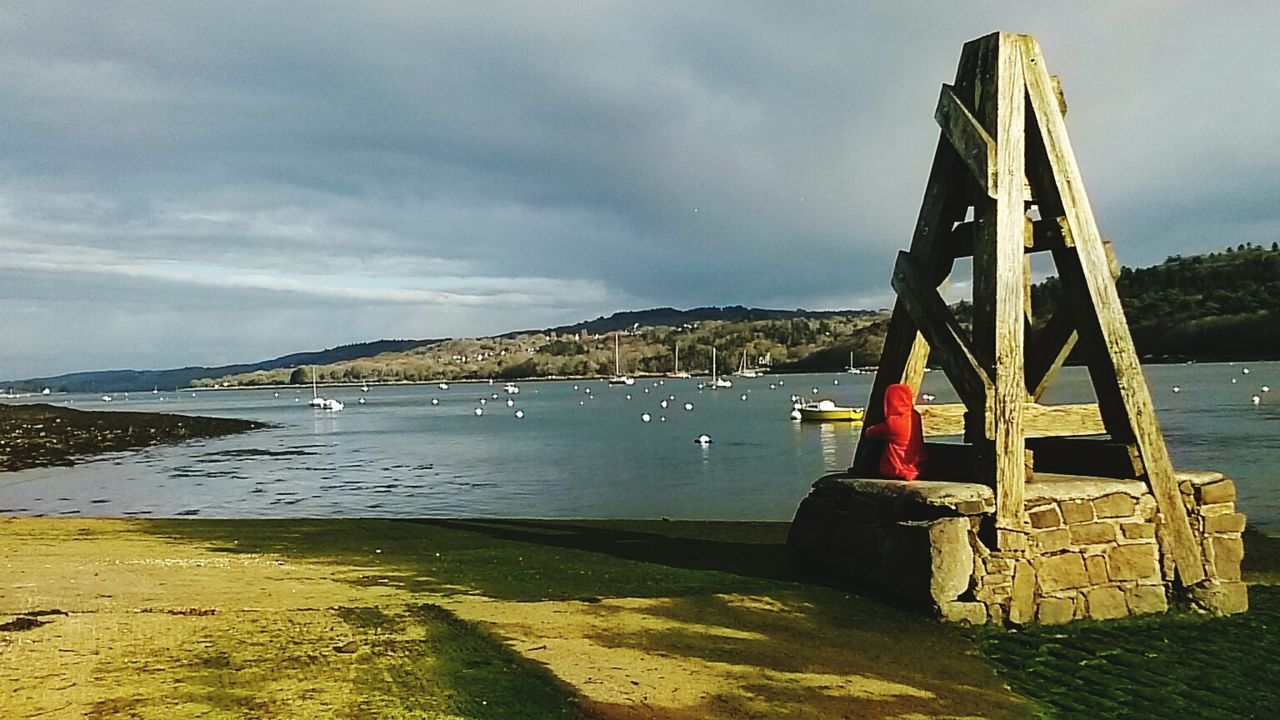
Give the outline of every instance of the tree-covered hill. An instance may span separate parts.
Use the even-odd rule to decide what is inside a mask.
[[[858,364],[874,364],[881,351],[887,313],[850,312],[756,320],[683,320],[679,325],[640,325],[635,312],[602,319],[615,328],[621,322],[628,329],[598,332],[584,329],[568,332],[553,330],[513,333],[495,337],[454,339],[414,349],[315,367],[316,379],[321,382],[409,382],[489,378],[510,380],[535,377],[590,377],[616,374],[660,374],[674,371],[676,346],[680,346],[680,369],[705,376],[711,372],[713,347],[719,373],[730,374],[745,361],[748,367],[787,370],[844,368],[852,352]],[[202,380],[196,384],[245,386],[311,382],[310,366],[291,369],[284,368]]]
[[[1122,268],[1117,285],[1138,353],[1148,360],[1196,359],[1200,360],[1280,358],[1280,245],[1275,244],[1270,249],[1246,244],[1218,253],[1190,256],[1173,256],[1157,266],[1145,268]],[[1051,278],[1033,288],[1032,303],[1038,321],[1044,321],[1056,307],[1062,290],[1058,278]]]
[[[18,391],[39,392],[45,387],[58,392],[98,392],[141,391],[156,388],[170,389],[188,387],[199,381],[246,373],[262,372],[280,368],[291,368],[303,365],[322,365],[389,352],[398,352],[435,343],[440,340],[381,340],[372,342],[351,344],[319,351],[295,353],[260,362],[212,367],[190,367],[162,370],[112,370],[83,372],[5,382],[2,387]]]

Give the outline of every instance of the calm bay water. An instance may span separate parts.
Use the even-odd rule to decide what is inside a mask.
[[[307,408],[308,392],[262,390],[185,393],[135,393],[108,404],[93,396],[56,396],[50,399],[84,409],[164,411],[262,420],[278,426],[243,435],[106,456],[75,467],[31,470],[0,475],[0,514],[123,516],[277,517],[408,516],[653,518],[789,520],[814,478],[849,465],[857,435],[857,425],[795,423],[788,419],[792,394],[864,405],[872,378],[868,375],[822,374],[736,379],[732,390],[698,391],[696,380],[640,380],[632,387],[611,387],[600,381],[523,382],[519,394],[507,395],[500,384],[453,383],[446,391],[432,386],[322,388],[322,395],[343,400],[347,409],[335,414]],[[1146,372],[1176,467],[1220,470],[1237,481],[1240,506],[1255,525],[1280,531],[1280,363],[1147,366]],[[1070,367],[1061,374],[1046,401],[1081,402],[1093,399],[1086,370]],[[942,373],[931,373],[922,388],[943,403],[955,399]],[[714,440],[706,447],[692,441],[703,432]]]

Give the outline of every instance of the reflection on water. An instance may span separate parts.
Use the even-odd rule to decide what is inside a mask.
[[[87,409],[152,410],[258,419],[277,426],[250,434],[110,455],[77,467],[41,469],[0,475],[0,513],[245,517],[280,516],[445,516],[658,517],[787,520],[816,477],[849,466],[861,426],[853,423],[802,423],[790,421],[792,388],[823,388],[820,394],[844,405],[865,405],[872,376],[843,374],[744,379],[729,393],[697,390],[697,380],[641,381],[630,389],[593,381],[522,382],[520,394],[495,400],[501,386],[453,384],[446,391],[436,386],[333,388],[325,392],[347,404],[341,413],[318,412],[296,402],[292,391],[235,391],[182,394],[163,401],[149,393],[106,405],[95,396],[53,397]],[[1280,389],[1280,363],[1254,363],[1246,375],[1242,364],[1157,366],[1146,369],[1170,451],[1178,468],[1218,469],[1237,480],[1241,507],[1254,523],[1280,530],[1280,392],[1262,392],[1262,385]],[[1065,369],[1045,400],[1058,403],[1092,401],[1092,390],[1083,368]],[[937,395],[936,403],[956,401],[941,372],[927,374],[923,391]],[[705,447],[692,441],[704,432],[714,440]],[[473,414],[482,397],[487,401],[483,416]]]

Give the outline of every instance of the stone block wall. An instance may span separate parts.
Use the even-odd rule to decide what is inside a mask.
[[[1188,601],[1198,608],[1221,615],[1247,609],[1247,595],[1240,577],[1244,516],[1234,512],[1234,484],[1215,473],[1178,473],[1195,535],[1204,549],[1207,580],[1190,589],[1174,587],[1172,559],[1162,552],[1157,536],[1157,508],[1153,497],[1142,482],[1080,478],[1027,483],[1025,497],[1029,527],[1028,550],[1011,553],[992,550],[994,495],[989,487],[971,484],[860,479],[838,474],[820,478],[797,512],[788,543],[796,559],[848,583],[930,611],[947,620],[975,624],[1056,624],[1084,618],[1101,620],[1166,611],[1172,602]]]
[[[1235,508],[1236,490],[1232,481],[1215,472],[1179,472],[1180,488],[1184,505],[1187,509],[1193,533],[1201,545],[1207,580],[1190,589],[1190,599],[1196,606],[1213,613],[1231,614],[1248,610],[1247,591],[1241,575],[1241,565],[1244,553],[1242,534],[1246,525],[1246,517]],[[1165,559],[1163,569],[1165,579],[1171,578],[1173,571],[1172,560]]]

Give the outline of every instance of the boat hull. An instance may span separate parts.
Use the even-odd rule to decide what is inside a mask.
[[[839,407],[828,409],[821,409],[810,407],[799,407],[801,421],[834,422],[862,422],[865,413],[863,408],[853,408]]]

